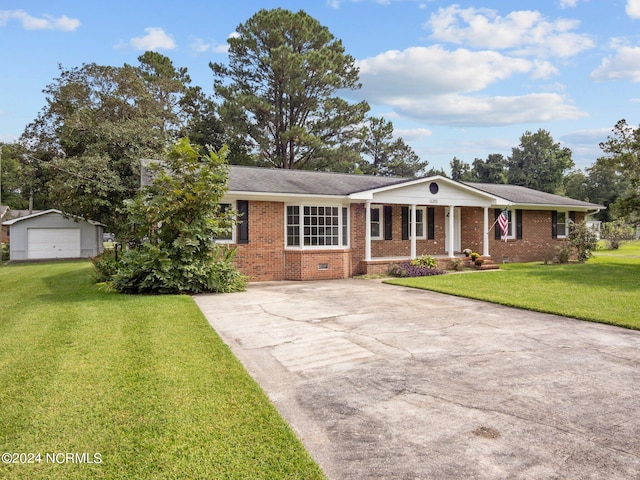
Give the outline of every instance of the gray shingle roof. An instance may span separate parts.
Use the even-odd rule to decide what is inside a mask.
[[[540,191],[521,186],[501,184],[492,184],[468,182],[461,182],[466,185],[499,197],[519,205],[537,205],[560,206],[572,206],[584,208],[604,208],[600,205],[590,203]]]
[[[392,177],[379,177],[375,176],[301,170],[276,169],[231,165],[229,177],[229,191],[235,193],[245,192],[250,193],[277,194],[345,196],[355,193],[401,184],[417,180],[412,178]],[[519,205],[561,206],[588,209],[605,208],[599,205],[514,185],[460,182],[467,186]],[[151,181],[146,166],[152,160],[142,160],[142,184],[147,185]]]
[[[229,192],[247,192],[316,195],[329,195],[344,196],[354,193],[406,182],[406,178],[348,174],[300,170],[274,169],[231,165],[230,169],[229,182]]]

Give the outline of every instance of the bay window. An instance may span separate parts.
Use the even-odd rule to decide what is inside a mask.
[[[337,206],[311,205],[287,205],[286,210],[286,247],[329,247],[338,248],[348,246],[348,208]]]

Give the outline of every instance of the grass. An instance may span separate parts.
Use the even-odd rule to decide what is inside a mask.
[[[583,264],[544,265],[536,263],[502,265],[500,271],[495,271],[427,277],[392,279],[388,283],[429,290],[492,302],[525,309],[544,312],[615,325],[633,329],[640,329],[640,259],[623,255],[632,255],[640,249],[640,242],[630,242],[625,249],[612,256],[603,254],[595,257]]]
[[[634,241],[624,242],[620,245],[619,249],[614,250],[605,248],[606,243],[603,241],[599,241],[599,248],[596,252],[596,254],[610,255],[627,256],[640,256],[640,241]]]
[[[90,281],[92,268],[89,262],[54,263],[7,266],[0,268],[0,452],[41,453],[40,462],[29,464],[0,464],[0,479],[112,479],[119,478],[264,479],[316,479],[325,477],[268,399],[212,329],[189,296],[129,296],[101,290]],[[73,463],[62,456],[46,458],[47,453],[79,453],[95,463]]]

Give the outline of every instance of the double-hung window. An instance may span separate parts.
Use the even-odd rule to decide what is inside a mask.
[[[229,222],[228,227],[222,232],[215,236],[215,241],[219,243],[235,243],[235,230],[231,218],[228,218]],[[233,208],[233,205],[229,203],[220,203],[219,205],[221,214],[230,215]]]
[[[416,207],[416,239],[426,239],[426,208],[422,207]]]
[[[370,212],[371,210],[371,219],[370,223],[371,227],[371,239],[376,240],[381,240],[383,237],[383,222],[382,207],[378,206],[372,206]]]
[[[566,238],[567,232],[567,212],[562,211],[558,211],[557,214],[557,238]]]
[[[348,246],[348,208],[337,206],[311,205],[287,205],[286,210],[286,247],[329,247],[338,248]]]

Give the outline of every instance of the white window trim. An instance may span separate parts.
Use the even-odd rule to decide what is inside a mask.
[[[342,250],[350,248],[351,235],[350,234],[350,205],[330,203],[315,203],[305,202],[303,203],[285,203],[284,208],[284,246],[285,250]],[[339,245],[304,245],[304,207],[338,207],[338,233]],[[287,207],[294,206],[299,207],[299,226],[300,230],[299,233],[300,245],[289,246],[287,243],[288,237],[287,226],[288,228],[287,217]],[[346,245],[342,245],[343,233],[342,209],[347,207],[347,241],[350,242]]]
[[[561,210],[557,210],[557,216],[558,220],[556,224],[556,231],[557,233],[556,238],[559,239],[565,239],[567,238],[567,234],[569,227],[569,211]],[[565,233],[561,235],[561,234],[558,233],[558,226],[560,225],[564,225],[564,227]],[[560,223],[558,218],[560,214],[564,214],[564,222]]]
[[[382,205],[371,205],[371,210],[372,214],[374,210],[378,210],[378,215],[379,221],[377,222],[379,225],[379,235],[375,236],[371,232],[371,240],[384,240],[384,209]],[[370,228],[374,224],[373,219],[373,215],[370,217],[372,218]]]
[[[517,238],[517,214],[516,209],[507,209],[510,218],[509,222],[510,232],[507,236],[508,241],[509,240],[516,240]]]
[[[236,244],[236,224],[234,223],[231,228],[231,239],[214,239],[214,242],[218,244]],[[237,206],[235,201],[228,202],[220,202],[220,206],[224,205],[228,205],[231,210],[235,213],[237,213]]]
[[[422,222],[421,222],[423,226],[422,235],[416,235],[416,239],[426,239],[427,237],[428,222],[427,215],[427,207],[419,206],[416,209],[416,232],[417,230],[417,212],[422,210]],[[410,231],[412,230],[410,225],[411,219],[409,219],[409,240],[412,236]]]

